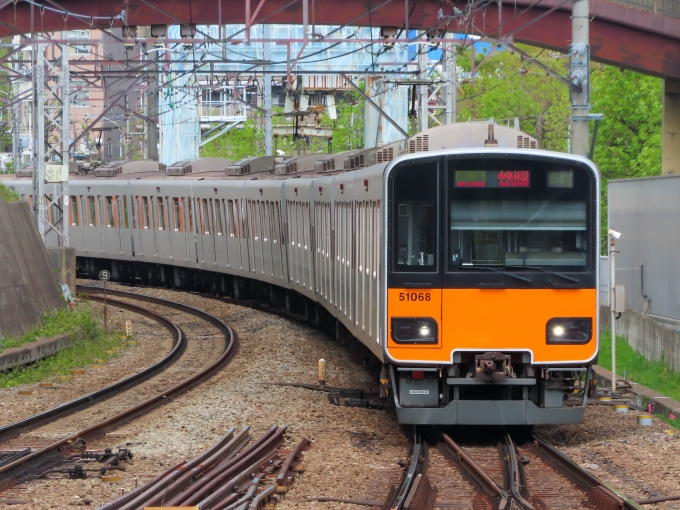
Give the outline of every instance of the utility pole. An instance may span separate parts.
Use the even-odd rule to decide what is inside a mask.
[[[422,43],[417,45],[418,51],[418,58],[419,78],[423,83],[418,85],[419,99],[419,132],[427,130],[429,123],[429,87],[427,83],[425,83],[428,78],[427,74],[428,66],[428,51],[429,49],[426,37],[424,35],[420,42]]]
[[[445,109],[443,119],[444,124],[451,124],[457,122],[457,76],[456,72],[457,50],[456,44],[449,39],[454,35],[448,32],[444,44],[443,42],[444,58],[444,78],[443,90],[445,102]]]
[[[264,89],[265,131],[264,129],[265,139],[265,156],[273,156],[273,145],[272,140],[273,136],[272,115],[272,99],[271,74],[267,73],[271,68],[270,64],[263,67],[265,71],[263,74]],[[271,60],[271,42],[265,42],[263,49],[263,59],[268,62]],[[271,25],[263,25],[263,39],[271,39]]]
[[[620,238],[621,233],[611,229],[608,231],[609,242],[610,282],[610,310],[611,314],[610,318],[611,324],[610,328],[611,332],[612,350],[611,354],[612,358],[612,396],[616,391],[616,310],[623,307],[623,303],[616,303],[617,296],[616,294],[615,271],[616,240]]]
[[[589,11],[589,0],[574,0],[572,8],[572,43],[570,48],[571,110],[572,134],[572,154],[587,156],[589,152],[589,129],[590,91]]]

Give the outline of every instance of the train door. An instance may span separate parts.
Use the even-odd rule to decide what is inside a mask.
[[[168,213],[169,212],[168,201],[168,197],[156,197],[157,220],[156,239],[157,256],[164,259],[169,258],[170,250],[170,243]]]
[[[440,207],[442,190],[439,159],[428,158],[402,162],[390,171],[388,181],[388,224],[387,319],[386,342],[388,353],[393,359],[404,361],[416,358],[414,349],[418,350],[417,360],[439,359],[442,340],[438,332],[442,330],[442,286],[440,246],[441,232]]]

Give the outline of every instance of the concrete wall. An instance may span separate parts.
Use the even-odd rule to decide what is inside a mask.
[[[646,359],[654,361],[659,360],[663,357],[664,361],[675,371],[680,372],[680,334],[678,330],[680,326],[660,323],[637,311],[628,309],[616,322],[616,334],[624,336],[633,349],[642,354]],[[600,331],[604,332],[610,329],[610,308],[603,305],[600,309]]]
[[[39,325],[43,314],[65,305],[62,295],[50,266],[46,249],[36,229],[27,202],[23,201],[8,203],[0,198],[0,337],[19,336]]]

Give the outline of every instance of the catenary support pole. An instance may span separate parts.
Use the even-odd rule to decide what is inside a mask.
[[[570,77],[573,84],[578,86],[581,90],[572,87],[571,99],[572,133],[572,154],[587,156],[589,152],[589,127],[588,114],[590,107],[590,101],[589,92],[590,88],[589,63],[589,0],[574,0],[572,8],[572,43],[570,49],[570,58],[571,66]]]
[[[615,247],[615,237],[610,230],[609,234],[610,246],[609,250],[610,274],[610,307],[611,315],[610,320],[611,324],[610,328],[612,341],[612,393],[616,392],[616,336],[615,289],[615,256],[616,252]]]
[[[444,78],[445,82],[443,86],[445,99],[445,108],[443,120],[445,124],[451,124],[457,122],[457,93],[456,74],[457,48],[455,44],[452,40],[454,34],[450,33],[446,36],[448,40],[443,45],[445,53],[444,56]]]
[[[271,82],[272,76],[265,72],[270,70],[272,66],[266,65],[264,71],[263,77],[264,83],[264,111],[265,127],[264,131],[265,137],[265,156],[273,156],[273,145],[272,140],[273,136],[272,115],[272,91]],[[271,61],[271,42],[264,42],[263,57],[266,62]],[[263,38],[268,40],[271,36],[271,25],[263,25]]]
[[[418,99],[419,103],[419,132],[427,130],[429,123],[429,87],[426,83],[418,86],[418,91],[419,95]],[[428,53],[429,47],[426,39],[423,35],[422,44],[417,45],[418,51],[418,60],[419,80],[428,80]]]

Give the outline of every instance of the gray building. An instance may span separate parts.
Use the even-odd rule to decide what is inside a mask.
[[[621,237],[616,243],[616,283],[626,285],[626,307],[647,313],[653,318],[667,322],[680,322],[680,175],[663,176],[609,181],[608,190],[609,201],[608,226],[622,233]]]

